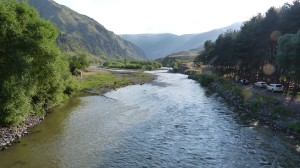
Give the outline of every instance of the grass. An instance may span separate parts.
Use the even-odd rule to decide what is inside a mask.
[[[190,74],[189,77],[189,79],[192,79],[198,81],[203,87],[207,87],[213,82],[216,80],[216,76],[208,74]]]
[[[144,73],[143,72],[125,73],[116,73],[101,69],[91,69],[83,73],[83,78],[77,77],[78,87],[79,91],[86,92],[92,94],[102,94],[111,90],[126,86],[128,85],[135,84],[145,83],[153,79],[153,75]]]
[[[143,73],[138,73],[134,74],[134,77],[139,78],[148,78],[153,76],[154,75]]]
[[[299,134],[300,134],[300,122],[296,122],[296,123],[289,124],[287,127],[287,128],[292,130]]]

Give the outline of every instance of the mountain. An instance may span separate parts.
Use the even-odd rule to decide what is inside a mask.
[[[139,48],[130,42],[124,40],[119,36],[108,30],[103,26],[93,19],[87,16],[78,13],[65,6],[59,4],[51,0],[29,0],[29,4],[37,9],[41,17],[52,22],[59,30],[60,34],[57,40],[58,45],[65,51],[70,52],[86,51],[92,55],[97,56],[103,59],[111,58],[118,59],[146,59],[144,52]]]
[[[238,22],[226,27],[209,31],[207,32],[196,34],[187,34],[178,36],[173,34],[124,34],[120,36],[124,39],[131,42],[141,48],[145,53],[147,58],[151,59],[155,59],[161,57],[174,53],[182,51],[187,51],[193,49],[201,49],[205,41],[210,40],[216,40],[219,35],[229,30],[239,30],[242,23]]]

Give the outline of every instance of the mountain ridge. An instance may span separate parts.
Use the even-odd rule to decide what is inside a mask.
[[[201,33],[177,35],[169,33],[155,34],[148,33],[146,34],[120,34],[120,37],[135,44],[145,52],[147,58],[154,59],[162,57],[178,52],[183,51],[187,51],[193,49],[201,49],[205,41],[210,40],[216,40],[219,35],[229,30],[238,30],[243,22],[237,22],[225,27]]]
[[[57,43],[61,48],[63,50],[67,52],[81,52],[83,51],[95,56],[99,57],[101,59],[146,59],[144,52],[139,48],[135,45],[130,42],[123,39],[119,36],[108,30],[102,25],[92,18],[85,15],[79,13],[73,10],[66,6],[58,4],[58,3],[52,0],[28,0],[29,4],[37,9],[41,17],[52,22],[56,26],[60,33],[57,39]]]

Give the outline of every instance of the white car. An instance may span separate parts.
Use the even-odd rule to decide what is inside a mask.
[[[268,91],[277,92],[282,92],[283,90],[283,85],[279,84],[269,84],[271,85],[267,85],[267,89]]]
[[[262,88],[267,87],[267,83],[262,81],[260,81],[255,83],[254,82],[254,86]]]

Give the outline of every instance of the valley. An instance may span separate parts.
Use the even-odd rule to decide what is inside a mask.
[[[221,33],[225,33],[226,31],[230,31],[239,30],[242,23],[238,22],[233,24],[226,27],[213,30],[206,32],[195,34],[186,34],[182,35],[166,34],[124,34],[120,35],[122,38],[131,42],[140,48],[144,51],[147,58],[152,60],[169,55],[174,53],[191,50],[202,50],[204,45],[204,41],[210,40],[215,41]]]
[[[197,1],[197,8],[191,5],[195,2],[169,1],[119,1],[71,1],[58,0],[61,4],[53,0],[35,0],[21,1],[10,0],[0,2],[0,167],[18,167],[22,168],[43,167],[212,167],[298,167],[300,163],[300,115],[299,111],[300,79],[299,49],[300,41],[300,1],[296,0],[290,4],[286,3],[280,7],[269,7],[265,13],[258,13],[240,23],[236,20],[227,26],[218,26],[205,32],[176,34],[181,29],[188,28],[188,22],[192,20],[195,26],[199,24],[204,27],[210,21],[224,24],[220,18],[230,12],[228,2],[217,11],[211,6],[204,5],[204,1]],[[279,93],[272,93],[250,85],[258,81],[264,81],[268,84],[277,83],[285,89]],[[132,30],[143,26],[148,25],[143,33],[117,33],[105,27],[124,28],[130,26]],[[81,13],[68,7],[67,2],[83,9],[89,6],[88,11]],[[204,19],[200,13],[206,9],[211,9]],[[155,27],[156,21],[160,21],[161,30]],[[115,20],[120,20],[113,25],[109,23]],[[228,8],[226,12],[219,14],[222,10]],[[175,17],[179,10],[182,14]],[[235,8],[232,12],[236,12],[240,8]],[[175,27],[173,23],[182,23]],[[167,23],[168,27],[163,27]]]

